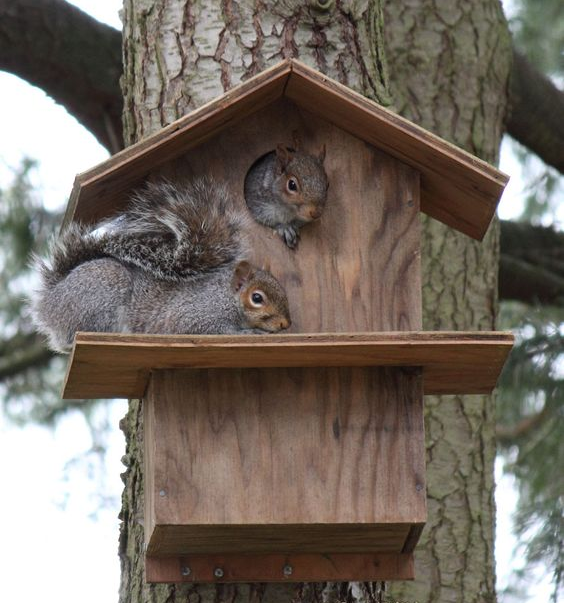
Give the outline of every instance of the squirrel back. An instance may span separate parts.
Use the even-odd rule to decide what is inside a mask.
[[[295,248],[298,242],[300,227],[321,217],[327,199],[328,179],[323,164],[325,157],[325,146],[318,155],[307,154],[294,148],[278,145],[277,149],[262,156],[252,165],[247,174],[244,185],[244,195],[250,211],[257,222],[275,229],[289,248]]]
[[[249,250],[244,228],[248,220],[245,214],[236,208],[226,187],[209,178],[202,178],[190,183],[175,184],[165,180],[149,183],[135,194],[128,208],[116,219],[107,221],[104,225],[108,230],[103,242],[104,253],[121,261],[133,264],[159,278],[173,281],[207,272],[244,258]]]

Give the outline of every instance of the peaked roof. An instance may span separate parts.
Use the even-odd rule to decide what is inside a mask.
[[[494,167],[296,60],[286,60],[246,81],[217,98],[76,177],[63,225],[71,221],[94,222],[113,213],[126,203],[131,189],[139,185],[152,169],[173,160],[221,131],[282,97],[286,97],[298,105],[418,170],[421,175],[421,210],[444,223],[478,240],[482,239],[490,223],[508,177]]]

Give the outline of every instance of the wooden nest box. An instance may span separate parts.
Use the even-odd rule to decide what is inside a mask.
[[[495,384],[512,342],[511,334],[422,332],[420,210],[475,239],[484,237],[507,178],[496,169],[300,63],[286,60],[77,177],[65,220],[94,223],[124,208],[132,191],[150,177],[187,178],[206,174],[226,183],[236,202],[246,209],[243,191],[244,177],[255,160],[299,132],[306,151],[327,147],[325,166],[330,184],[327,206],[320,220],[304,227],[298,250],[289,250],[274,232],[252,221],[250,228],[255,263],[269,259],[271,270],[287,290],[293,322],[291,333],[278,335],[232,336],[77,334],[63,395],[70,398],[141,397],[144,405],[146,578],[154,582],[387,580],[413,578],[413,551],[426,519],[425,456],[422,394],[489,393]]]

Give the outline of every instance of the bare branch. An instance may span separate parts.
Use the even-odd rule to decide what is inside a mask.
[[[97,21],[64,0],[11,0],[0,3],[0,69],[12,73],[41,88],[56,101],[61,104],[112,153],[123,147],[121,114],[123,101],[119,81],[122,71],[121,32]]]
[[[545,406],[540,412],[523,418],[516,424],[510,427],[502,425],[496,425],[496,437],[499,444],[507,446],[514,444],[519,439],[525,436],[545,422],[546,420],[551,414],[547,406]]]
[[[562,117],[564,113],[564,92],[560,91],[549,79],[533,67],[523,55],[514,49],[513,56],[513,66],[511,78],[510,98],[511,110],[507,125],[507,131],[512,137],[535,153],[546,163],[564,174],[564,121]]]
[[[36,369],[47,365],[54,356],[53,352],[46,348],[43,342],[37,341],[34,345],[21,348],[20,351],[9,356],[3,357],[0,363],[0,382],[30,369]]]
[[[507,221],[501,221],[501,250],[499,284],[499,294],[501,299],[517,300],[527,303],[560,304],[564,299],[564,234],[549,228]]]

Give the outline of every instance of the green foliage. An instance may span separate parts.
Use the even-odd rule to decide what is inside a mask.
[[[498,439],[506,460],[505,470],[517,478],[519,497],[515,519],[516,532],[526,546],[527,561],[532,564],[543,564],[552,571],[554,580],[554,601],[564,587],[564,473],[562,469],[564,458],[564,338],[564,308],[535,308],[513,303],[504,303],[500,316],[501,328],[516,327],[517,342],[501,377],[498,401]]]

